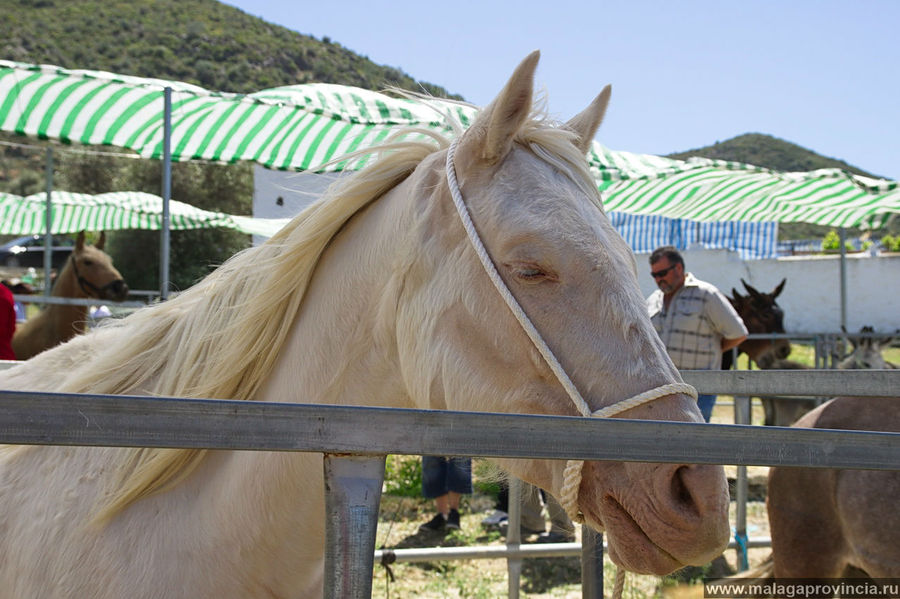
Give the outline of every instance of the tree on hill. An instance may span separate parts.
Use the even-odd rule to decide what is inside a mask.
[[[757,133],[747,133],[706,147],[670,154],[669,158],[682,160],[695,156],[743,163],[786,172],[815,170],[825,168],[837,168],[854,174],[872,177],[877,177],[841,160],[825,157],[793,143],[769,135]]]
[[[184,81],[217,91],[247,93],[278,86],[312,82],[334,83],[378,90],[391,86],[446,97],[462,99],[431,83],[419,82],[397,68],[378,65],[324,36],[321,40],[269,23],[214,0],[0,0],[0,57],[21,62],[108,71],[121,74]],[[252,211],[252,170],[248,164],[225,166],[195,163],[173,165],[173,197],[202,208],[247,215]],[[55,188],[86,193],[128,189],[160,193],[161,169],[160,163],[106,158],[90,159],[82,155],[56,152]],[[248,236],[232,231],[172,231],[170,276],[174,289],[186,288],[229,256],[250,244]],[[158,233],[126,231],[110,233],[107,247],[133,288],[158,288]],[[44,191],[44,153],[0,146],[0,190],[23,195]],[[0,133],[0,140],[22,142],[22,138]]]

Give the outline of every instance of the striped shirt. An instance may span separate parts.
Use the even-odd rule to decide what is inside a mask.
[[[674,364],[679,370],[696,369],[719,369],[721,365],[721,340],[738,338],[748,334],[746,327],[728,299],[712,285],[694,277],[691,273],[687,273],[684,284],[675,294],[667,309],[664,304],[662,290],[656,290],[647,299],[648,312],[654,327],[662,340]]]

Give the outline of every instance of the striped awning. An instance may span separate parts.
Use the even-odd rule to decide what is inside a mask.
[[[375,145],[402,127],[414,126],[449,133],[440,116],[450,110],[464,125],[470,123],[478,109],[452,101],[403,99],[347,86],[312,84],[280,87],[245,95],[212,92],[185,83],[39,65],[0,61],[0,131],[86,144],[104,144],[130,149],[147,158],[162,158],[163,88],[172,88],[172,160],[181,161],[198,159],[222,162],[254,161],[270,168],[292,170],[351,170],[361,167],[365,159],[325,166],[333,158]],[[900,187],[897,182],[857,176],[835,169],[795,173],[784,173],[738,163],[697,158],[683,161],[610,150],[595,142],[588,158],[609,211],[701,221],[806,222],[834,226],[881,226],[891,213],[900,212]]]
[[[52,209],[51,233],[58,234],[88,230],[92,231],[130,229],[159,230],[162,223],[162,197],[142,192],[116,192],[93,195],[60,191],[51,193]],[[169,200],[170,230],[183,230],[220,227],[237,230],[245,233],[270,236],[284,224],[283,219],[259,219],[203,210],[181,202]],[[45,233],[46,193],[34,194],[26,197],[0,192],[0,235],[25,235]]]
[[[668,217],[698,221],[801,222],[840,227],[859,226],[878,227],[885,223],[890,214],[900,212],[900,186],[898,182],[861,176],[837,169],[822,169],[805,172],[781,172],[742,163],[696,157],[684,161],[655,156],[610,151],[596,143],[589,154],[589,161],[604,197],[604,205],[608,210],[641,215],[664,215]]]
[[[63,69],[53,66],[0,61],[0,127],[3,131],[82,144],[108,145],[131,149],[144,158],[161,159],[163,155],[163,130],[164,88],[172,89],[172,161],[204,160],[228,163],[249,160],[277,170],[316,170],[334,158],[377,144],[402,127],[422,127],[449,133],[442,117],[449,110],[466,126],[477,111],[474,107],[446,100],[417,101],[392,97],[359,88],[329,84],[294,85],[269,89],[247,95],[213,92],[182,82],[133,77],[97,71]],[[329,165],[328,170],[356,169],[363,163]]]

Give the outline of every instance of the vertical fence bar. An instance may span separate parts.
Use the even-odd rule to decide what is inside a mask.
[[[737,468],[735,485],[736,517],[735,533],[737,565],[738,572],[749,569],[748,561],[747,544],[748,539],[746,522],[747,518],[748,484],[747,467],[739,464]],[[735,424],[742,425],[751,425],[751,398],[747,396],[735,396],[734,413]]]
[[[384,475],[386,456],[341,456],[325,454],[324,462],[326,505],[326,533],[324,599],[371,599],[376,529]]]
[[[582,586],[582,599],[603,599],[604,576],[603,567],[604,562],[603,535],[586,526],[582,525],[582,553],[581,560],[582,572],[581,576]]]
[[[522,483],[518,478],[510,477],[508,481],[508,511],[506,543],[508,549],[518,549],[521,542],[521,531]],[[508,599],[518,599],[519,597],[522,562],[521,558],[507,558],[508,580]]]

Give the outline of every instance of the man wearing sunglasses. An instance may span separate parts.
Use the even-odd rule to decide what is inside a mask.
[[[745,341],[748,331],[742,320],[726,297],[712,284],[698,279],[686,271],[681,254],[672,246],[663,246],[655,250],[649,258],[651,274],[659,288],[647,298],[648,311],[652,322],[676,367],[680,370],[703,370],[721,368],[721,354]],[[709,423],[716,400],[716,395],[699,395],[698,404],[705,419]]]

